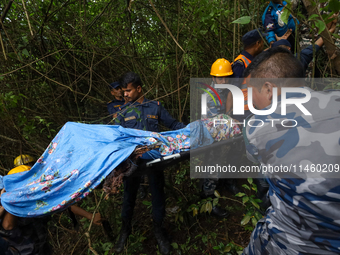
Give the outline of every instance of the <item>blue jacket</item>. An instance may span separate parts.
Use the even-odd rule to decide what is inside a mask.
[[[288,25],[283,23],[280,27],[279,22],[278,12],[281,12],[283,8],[287,3],[283,0],[283,5],[279,4],[276,4],[271,1],[267,7],[266,7],[265,11],[262,16],[262,23],[265,29],[267,34],[266,38],[268,42],[269,43],[273,41],[276,41],[275,35],[276,33],[279,37],[284,35],[288,29],[292,29],[293,33],[295,30],[295,23],[291,14],[288,19]]]
[[[122,106],[120,111],[116,119],[116,124],[120,125],[125,128],[129,128],[150,131],[159,132],[159,122],[161,122],[167,127],[173,130],[184,128],[185,126],[184,124],[174,119],[161,104],[159,101],[153,101],[146,99],[144,99],[142,104],[138,103],[139,102],[128,103]]]
[[[125,104],[125,101],[123,100],[119,100],[115,99],[107,103],[107,109],[110,115],[111,115],[117,112],[118,110],[119,112],[119,107],[120,107]]]
[[[243,80],[243,73],[246,68],[246,67],[243,61],[239,59],[239,60],[233,62],[232,66],[233,76],[232,74],[233,81],[233,85],[235,85],[241,88]],[[254,57],[250,54],[247,51],[243,50],[240,55],[243,55],[251,61],[252,61]]]

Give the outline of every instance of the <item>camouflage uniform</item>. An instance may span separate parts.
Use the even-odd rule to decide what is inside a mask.
[[[295,173],[286,174],[274,173],[265,175],[270,186],[269,193],[272,206],[267,209],[265,217],[258,222],[252,234],[248,247],[244,249],[243,254],[274,254],[278,255],[291,254],[340,254],[340,183],[339,179],[340,173],[317,173],[313,174],[304,171]],[[293,165],[311,168],[311,164],[325,164],[334,166],[340,163],[340,116],[339,112],[340,106],[340,91],[322,92],[317,92],[310,90],[312,98],[304,106],[313,116],[306,116],[294,105],[287,105],[287,116],[281,116],[281,109],[279,105],[273,114],[266,116],[254,116],[250,119],[261,119],[266,123],[262,126],[248,127],[244,133],[248,156],[251,160],[261,163],[262,168],[269,165],[276,166],[282,165],[287,166]],[[298,123],[297,127],[285,128],[278,124],[273,125],[265,119],[295,119]]]

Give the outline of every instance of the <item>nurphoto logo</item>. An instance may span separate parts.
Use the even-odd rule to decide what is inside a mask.
[[[288,104],[293,104],[305,115],[312,115],[303,105],[303,103],[307,103],[311,97],[310,91],[304,88],[300,87],[281,87],[281,115],[286,115],[286,108]],[[244,95],[241,89],[234,85],[228,84],[215,84],[215,89],[229,89],[232,94],[233,100],[233,115],[244,115]],[[269,115],[275,112],[278,104],[278,95],[276,86],[273,89],[272,104],[269,109],[259,110],[254,108],[253,103],[253,90],[252,86],[247,88],[248,94],[248,102],[247,102],[250,112],[256,115],[263,115],[261,116]],[[212,97],[211,93],[205,93],[201,95],[201,115],[207,115],[207,101],[208,95]],[[301,97],[287,98],[287,93],[300,93],[305,95],[305,97]],[[216,91],[214,89],[214,93],[219,97]]]

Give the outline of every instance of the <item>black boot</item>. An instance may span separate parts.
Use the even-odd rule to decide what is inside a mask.
[[[162,229],[162,224],[161,224],[154,222],[154,231],[156,239],[158,243],[159,250],[162,255],[165,255],[170,254],[170,242],[163,228]]]
[[[123,220],[121,229],[120,231],[120,235],[117,242],[116,243],[114,247],[114,251],[117,253],[121,253],[123,250],[126,243],[127,239],[131,232],[131,221],[127,220]]]
[[[215,216],[216,216],[220,218],[226,218],[230,215],[229,214],[226,210],[221,208],[221,207],[216,205],[216,206],[213,207],[211,213]]]

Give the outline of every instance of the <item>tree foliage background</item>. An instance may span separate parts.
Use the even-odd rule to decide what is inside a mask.
[[[108,84],[118,79],[119,76],[128,71],[134,71],[140,75],[144,84],[144,90],[148,98],[161,101],[165,107],[175,118],[188,123],[190,119],[189,112],[189,77],[209,77],[211,64],[218,58],[226,58],[231,62],[242,50],[241,38],[244,33],[261,25],[262,13],[269,2],[262,0],[172,0],[168,1],[156,0],[115,1],[111,0],[51,0],[43,1],[21,0],[1,0],[0,5],[0,142],[0,173],[4,175],[13,167],[13,158],[23,153],[39,157],[54,136],[67,121],[77,121],[98,124],[108,123],[106,103],[112,99],[109,91]],[[340,10],[339,0],[302,1],[293,14],[310,27],[320,29],[328,16],[321,16],[321,7],[328,3],[333,13]],[[337,49],[333,48],[334,52],[330,52],[321,59],[322,75],[336,77],[339,58],[335,55]],[[333,47],[335,43],[328,33],[328,44]],[[184,182],[185,170],[180,180],[176,184]],[[309,6],[304,11],[303,3]],[[231,23],[239,18],[238,23]]]
[[[0,33],[1,37],[0,72],[0,110],[1,124],[0,128],[1,170],[12,168],[12,159],[21,153],[30,153],[38,157],[51,139],[66,121],[80,121],[88,123],[105,123],[107,101],[111,100],[108,85],[128,70],[141,74],[147,98],[160,100],[173,116],[181,120],[189,122],[189,97],[188,83],[190,77],[207,77],[212,63],[218,58],[223,57],[231,61],[241,50],[241,36],[246,32],[261,25],[261,16],[267,3],[262,0],[249,1],[245,0],[227,0],[215,1],[207,0],[169,1],[151,0],[126,2],[109,0],[22,1],[4,1],[0,4],[1,20]],[[251,22],[247,24],[231,24],[232,21],[245,16],[251,17]]]

